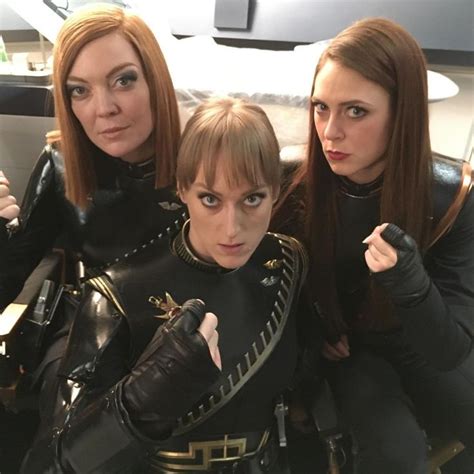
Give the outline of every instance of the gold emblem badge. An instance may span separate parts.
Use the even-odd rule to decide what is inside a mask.
[[[180,204],[173,202],[165,201],[157,203],[165,210],[170,211],[174,211],[181,208],[182,207]]]
[[[270,270],[274,270],[280,268],[282,264],[283,260],[279,259],[273,259],[264,263],[264,267]]]
[[[148,301],[158,309],[164,312],[162,314],[155,316],[160,319],[169,320],[176,316],[180,310],[181,306],[177,304],[170,294],[167,292],[165,292],[165,299],[159,297],[151,296],[149,297]]]

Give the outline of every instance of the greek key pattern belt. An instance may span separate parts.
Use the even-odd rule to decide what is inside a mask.
[[[256,448],[251,451],[247,452],[248,445],[252,443],[247,436],[241,434],[233,435],[225,435],[221,438],[213,440],[188,442],[188,452],[159,451],[151,462],[151,466],[159,469],[159,472],[184,472],[205,471],[222,468],[226,467],[252,457],[258,453],[266,446],[271,431],[267,429],[264,433],[259,435],[259,440]]]

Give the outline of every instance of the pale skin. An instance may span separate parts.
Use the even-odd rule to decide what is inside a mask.
[[[113,33],[92,41],[81,49],[71,69],[67,82],[73,112],[83,127],[89,139],[106,153],[132,163],[142,162],[153,156],[153,148],[150,138],[154,125],[150,102],[148,85],[145,79],[140,59],[129,42],[118,33]],[[15,197],[10,194],[9,181],[0,170],[0,217],[11,220],[17,217],[19,212]]]
[[[385,165],[383,157],[389,139],[391,124],[390,96],[381,86],[368,80],[357,72],[329,59],[317,75],[312,100],[314,107],[314,125],[330,167],[335,174],[344,176],[356,183],[362,184],[371,182],[383,172]],[[383,240],[380,234],[388,223],[385,223],[376,227],[363,242],[368,245],[364,256],[370,272],[375,273],[387,270],[396,264],[397,256],[395,249]],[[322,355],[329,360],[337,361],[350,356],[350,348],[347,335],[343,334],[335,344],[323,343]]]
[[[214,313],[208,312],[205,316],[198,330],[202,335],[206,341],[208,345],[211,357],[216,366],[221,370],[222,366],[220,354],[218,346],[218,341],[219,337],[216,328],[217,328],[218,320]]]
[[[194,251],[205,261],[216,263],[222,267],[232,269],[244,266],[260,243],[268,228],[275,197],[272,188],[263,181],[260,185],[253,185],[246,182],[234,187],[230,187],[226,180],[227,170],[219,163],[217,167],[215,181],[211,187],[206,184],[203,167],[200,166],[195,180],[187,190],[178,186],[180,198],[187,205],[190,217],[190,226],[189,239]]]
[[[0,169],[0,216],[10,221],[18,216],[20,210],[15,197],[10,193],[10,185],[8,180]]]

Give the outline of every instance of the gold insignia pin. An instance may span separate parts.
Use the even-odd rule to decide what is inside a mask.
[[[270,270],[274,270],[280,268],[282,264],[283,260],[281,259],[273,259],[264,263],[264,267]]]
[[[164,312],[156,317],[160,319],[169,320],[173,318],[178,313],[181,308],[181,306],[177,304],[170,294],[167,292],[165,292],[165,301],[163,298],[152,296],[149,297],[148,301],[158,309]]]
[[[165,201],[157,203],[165,210],[170,211],[174,211],[181,208],[182,207],[180,204],[173,202],[172,202]]]

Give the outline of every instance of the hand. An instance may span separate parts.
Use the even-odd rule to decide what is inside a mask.
[[[219,377],[220,356],[217,345],[218,337],[216,330],[217,318],[211,313],[205,313],[205,304],[199,300],[188,300],[182,307],[181,312],[159,327],[130,373],[123,381],[123,404],[135,426],[152,438],[156,438],[174,426],[176,419],[190,409]]]
[[[384,271],[394,267],[397,262],[397,252],[381,235],[388,225],[389,224],[385,223],[376,227],[370,235],[363,240],[363,243],[368,244],[368,248],[365,252],[365,258],[368,268],[372,273],[376,273]]]
[[[330,344],[326,341],[324,341],[322,350],[322,354],[326,359],[334,361],[338,361],[342,359],[346,358],[350,356],[350,349],[348,341],[347,335],[343,334],[337,342],[333,344]]]
[[[0,169],[0,217],[1,217],[10,221],[18,217],[20,209],[18,205],[15,197],[10,194],[9,183],[8,179],[7,179],[4,174]]]
[[[368,243],[371,248],[366,251],[366,260],[376,282],[387,291],[396,305],[408,307],[415,305],[425,297],[431,287],[431,281],[423,265],[422,259],[417,247],[415,240],[394,224],[386,224],[377,227],[374,231],[364,242]]]

